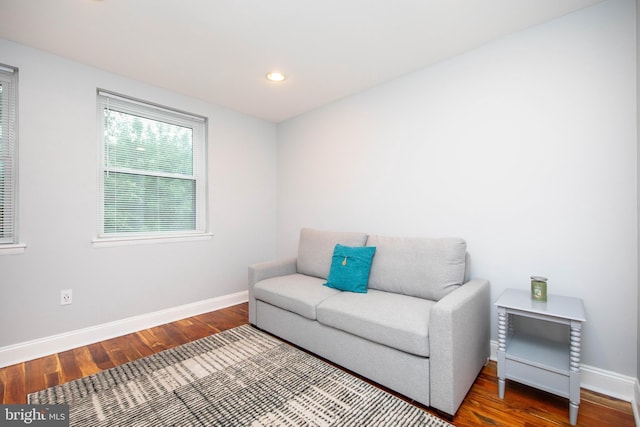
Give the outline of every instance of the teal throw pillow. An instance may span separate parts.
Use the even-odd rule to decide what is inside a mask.
[[[376,248],[374,247],[352,247],[336,244],[333,254],[331,266],[327,281],[324,285],[336,289],[346,291],[361,293],[366,293],[371,265]]]

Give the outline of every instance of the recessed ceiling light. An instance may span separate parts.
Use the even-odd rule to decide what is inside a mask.
[[[282,72],[276,71],[272,71],[268,73],[267,72],[266,78],[271,81],[276,82],[280,82],[286,79],[286,77]]]

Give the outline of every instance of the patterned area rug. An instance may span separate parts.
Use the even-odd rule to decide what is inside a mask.
[[[70,422],[72,426],[359,426],[451,426],[435,416],[248,325],[244,325],[74,381],[30,394],[29,404],[69,403],[70,407]]]

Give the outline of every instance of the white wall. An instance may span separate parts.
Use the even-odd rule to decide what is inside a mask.
[[[588,320],[584,332],[583,363],[635,378],[637,369],[638,249],[635,59],[635,0],[612,0],[490,43],[463,55],[280,124],[278,128],[278,256],[295,254],[300,226],[374,233],[425,236],[464,236],[472,259],[472,276],[490,279],[493,300],[507,287],[528,288],[531,274],[549,276],[550,293],[580,296],[585,302]],[[492,314],[492,336],[496,339],[495,310]]]
[[[19,67],[19,226],[20,241],[28,245],[24,254],[0,256],[0,347],[243,291],[247,285],[247,264],[274,257],[276,242],[276,126],[270,123],[102,71],[4,40],[0,40],[0,62]],[[102,248],[94,248],[91,243],[97,232],[97,167],[96,91],[98,87],[209,117],[208,139],[209,217],[213,239],[203,241]],[[73,305],[59,306],[60,289],[73,288]]]

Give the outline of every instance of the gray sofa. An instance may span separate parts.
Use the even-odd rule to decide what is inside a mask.
[[[249,267],[249,321],[254,325],[421,403],[453,416],[488,358],[490,349],[490,283],[483,279],[467,280],[468,258],[465,241],[458,238],[444,238],[438,239],[368,235],[363,233],[323,231],[305,228],[301,230],[297,257],[254,264]],[[331,267],[333,251],[336,244],[352,247],[375,246],[366,293],[342,291],[325,286]]]

